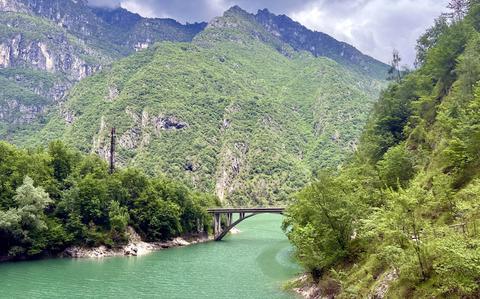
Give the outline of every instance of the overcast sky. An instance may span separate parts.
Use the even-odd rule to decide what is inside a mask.
[[[405,64],[412,65],[415,58],[415,44],[418,37],[424,30],[432,25],[434,20],[440,13],[445,11],[448,0],[88,0],[92,5],[113,7],[120,6],[146,17],[166,17],[175,19],[183,23],[187,22],[208,21],[215,17],[220,15],[227,9],[235,4],[250,12],[255,12],[259,9],[267,8],[272,12],[278,14],[285,14],[304,25],[310,29],[323,32],[331,35],[336,39],[350,43],[363,52],[385,62],[389,62],[393,48],[399,50]]]

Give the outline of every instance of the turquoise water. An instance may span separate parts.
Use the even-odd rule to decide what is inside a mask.
[[[282,216],[265,214],[252,217],[239,224],[240,234],[227,236],[222,242],[211,242],[173,249],[164,250],[138,257],[115,257],[99,259],[56,259],[0,264],[0,298],[180,298],[294,298],[293,294],[282,292],[282,284],[302,271],[291,259],[292,249],[280,228]]]

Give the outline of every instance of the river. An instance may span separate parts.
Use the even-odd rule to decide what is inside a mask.
[[[252,217],[239,224],[240,234],[227,236],[222,242],[211,242],[179,248],[163,250],[139,257],[115,257],[99,259],[54,259],[0,264],[0,298],[69,298],[74,297],[91,298],[95,297],[108,298],[246,298],[295,298],[293,294],[282,291],[282,284],[301,272],[301,268],[291,260],[292,248],[280,228],[282,216],[265,214]]]

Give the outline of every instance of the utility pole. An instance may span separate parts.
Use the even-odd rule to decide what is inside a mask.
[[[111,173],[112,175],[115,170],[115,148],[116,130],[114,126],[111,130],[111,136],[110,155],[110,175]]]

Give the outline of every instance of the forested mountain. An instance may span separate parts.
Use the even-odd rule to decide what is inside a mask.
[[[418,39],[418,69],[393,83],[384,91],[375,107],[359,144],[359,150],[349,164],[332,173],[323,173],[299,194],[289,211],[285,226],[290,228],[288,235],[296,247],[299,259],[310,271],[319,296],[389,298],[478,298],[480,294],[480,239],[478,229],[480,194],[480,88],[480,5],[478,1],[453,1],[454,13],[438,18],[434,26]]]
[[[88,7],[86,1],[56,0],[52,1],[30,0],[2,0],[0,4],[0,85],[0,136],[5,139],[14,132],[31,123],[44,121],[45,114],[53,107],[58,107],[63,101],[70,88],[78,81],[94,73],[112,62],[158,41],[191,41],[194,35],[205,27],[205,23],[183,25],[171,19],[146,19],[120,8],[114,10]]]
[[[73,89],[64,103],[49,115],[46,125],[35,123],[25,130],[9,135],[10,140],[23,145],[44,144],[52,140],[60,139],[86,152],[94,152],[107,159],[108,154],[110,127],[116,127],[118,135],[118,148],[117,163],[122,166],[133,165],[146,169],[151,174],[164,173],[200,190],[214,192],[225,202],[236,205],[249,204],[272,204],[276,201],[283,201],[307,182],[313,172],[326,167],[337,167],[355,147],[357,139],[383,82],[375,79],[386,73],[387,67],[376,61],[366,59],[371,67],[339,63],[324,57],[317,57],[308,52],[297,50],[256,21],[257,17],[234,6],[221,17],[216,18],[189,43],[159,43],[113,64],[96,75],[83,80]],[[368,74],[377,69],[374,77]]]

